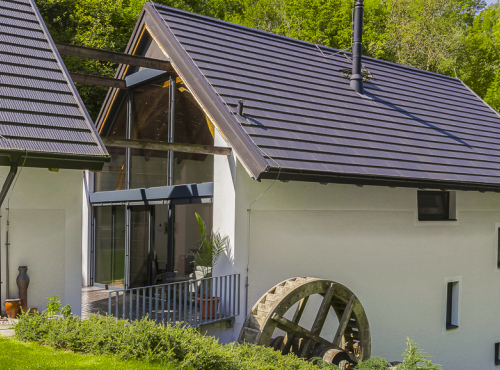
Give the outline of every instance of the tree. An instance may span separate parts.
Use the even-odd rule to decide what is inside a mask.
[[[495,109],[500,110],[500,15],[500,4],[497,3],[480,12],[474,19],[465,36],[462,41],[461,50],[458,60],[459,67],[458,70],[459,77],[480,96],[484,98]]]
[[[459,77],[478,94],[498,110],[500,106],[500,7],[499,3],[486,7],[484,0],[365,0],[363,51],[365,55],[426,70]],[[159,3],[317,44],[347,50],[351,49],[352,0],[155,0]],[[145,0],[35,0],[53,38],[57,41],[118,51],[124,51]],[[109,63],[63,56],[69,71],[114,76],[116,65]],[[106,94],[107,88],[76,84],[81,96],[91,115],[95,119]]]

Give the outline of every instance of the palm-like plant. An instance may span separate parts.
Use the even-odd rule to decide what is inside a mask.
[[[206,227],[205,223],[199,214],[195,212],[200,231],[201,240],[199,249],[196,252],[192,252],[194,259],[195,268],[199,268],[202,273],[204,278],[211,277],[213,266],[215,266],[220,258],[227,250],[229,246],[229,236],[221,236],[219,232],[215,232],[211,231],[209,239],[207,238],[206,231]]]

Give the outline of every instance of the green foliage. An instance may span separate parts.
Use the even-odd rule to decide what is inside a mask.
[[[55,315],[59,312],[61,303],[59,299],[59,296],[56,296],[52,297],[46,297],[46,300],[47,298],[49,302],[48,302],[45,310],[43,311],[48,315]]]
[[[214,233],[212,229],[209,239],[207,236],[205,223],[199,214],[195,213],[199,227],[201,240],[199,248],[196,252],[192,252],[194,259],[195,266],[199,268],[202,272],[204,277],[211,277],[213,265],[214,267],[222,255],[228,250],[229,244],[229,236],[221,236],[219,232]]]
[[[388,366],[389,366],[388,362],[384,359],[379,357],[371,357],[371,358],[365,361],[360,362],[356,367],[356,370],[387,370]]]
[[[415,343],[408,338],[407,343],[407,348],[403,355],[403,363],[397,366],[397,370],[441,370],[441,366],[434,364],[430,361],[428,356],[423,351],[416,347]]]
[[[61,308],[61,303],[59,299],[59,296],[56,296],[52,297],[46,297],[49,301],[47,304],[46,309],[42,313],[49,316],[53,315],[60,314],[59,313],[65,316],[71,315],[72,311],[69,305],[67,305]]]
[[[100,356],[80,354],[39,345],[36,343],[25,343],[12,339],[8,339],[0,337],[0,362],[5,369],[27,369],[50,370],[57,369],[61,370],[66,369],[70,370],[79,369],[95,369],[118,370],[175,370],[174,366],[167,366],[159,364],[152,364],[136,361],[119,361],[115,357],[102,355]]]
[[[320,357],[314,357],[310,360],[320,369],[339,370],[341,369],[338,366],[331,363],[329,363],[325,361]]]
[[[363,51],[365,55],[452,76],[456,75],[496,109],[500,109],[500,20],[500,7],[498,3],[486,7],[484,0],[365,0]],[[352,0],[155,0],[158,3],[318,44],[348,50],[351,46]],[[57,41],[119,51],[124,50],[143,6],[146,0],[35,0],[53,38]],[[113,76],[116,65],[92,60],[64,56],[64,60],[69,70],[75,72]],[[92,118],[96,118],[107,90],[101,87],[76,85]]]
[[[15,327],[16,338],[25,341],[33,341],[59,348],[96,355],[112,355],[121,360],[139,360],[145,362],[172,365],[179,369],[234,370],[313,370],[318,368],[313,365],[292,355],[283,356],[278,352],[266,347],[234,344],[222,345],[212,337],[202,335],[194,328],[165,325],[158,325],[146,319],[130,323],[125,320],[117,320],[112,317],[91,317],[85,320],[72,316],[54,320],[44,314],[23,315]]]

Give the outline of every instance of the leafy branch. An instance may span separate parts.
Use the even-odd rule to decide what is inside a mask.
[[[205,278],[212,276],[212,269],[217,263],[222,255],[227,252],[229,245],[229,236],[221,236],[219,232],[215,232],[211,231],[210,235],[207,239],[206,224],[198,213],[195,213],[200,231],[201,240],[199,248],[196,252],[190,252],[194,258],[195,267],[199,268]]]

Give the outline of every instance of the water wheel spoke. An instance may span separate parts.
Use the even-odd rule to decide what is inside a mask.
[[[335,336],[333,341],[333,345],[337,347],[341,346],[341,342],[350,319],[353,311],[354,305],[356,301],[356,296],[352,295],[349,300],[344,310],[343,315],[339,323],[339,325]]]
[[[332,346],[332,343],[322,338],[318,335],[316,335],[310,331],[275,313],[272,318],[278,324],[278,328],[289,333],[293,333],[306,338],[315,342],[317,342],[328,346]]]
[[[311,333],[315,336],[319,337],[320,334],[323,327],[329,311],[331,306],[332,299],[335,288],[335,283],[330,283],[322,301],[317,315],[311,329]],[[313,341],[312,339],[307,339],[304,344],[299,357],[303,358],[307,357],[307,354],[311,346]]]
[[[307,296],[299,301],[298,305],[294,314],[292,321],[294,324],[298,324],[301,318],[303,313],[309,297]],[[295,333],[293,332],[288,333],[287,331],[283,343],[284,343],[284,347],[281,354],[285,355],[289,353]]]

